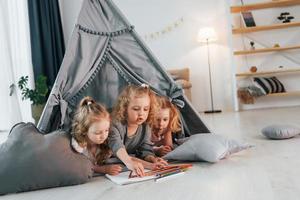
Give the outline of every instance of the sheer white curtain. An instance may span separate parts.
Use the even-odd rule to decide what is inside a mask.
[[[9,130],[13,124],[22,121],[33,121],[31,115],[30,100],[22,101],[21,93],[17,86],[19,77],[29,75],[30,86],[33,86],[33,74],[31,58],[29,23],[27,4],[27,0],[0,0],[0,25],[1,29],[0,34],[0,130]]]

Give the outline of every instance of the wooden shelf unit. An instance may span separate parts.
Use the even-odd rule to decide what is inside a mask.
[[[258,76],[269,75],[276,74],[280,74],[291,73],[300,72],[300,68],[298,69],[292,69],[280,70],[266,71],[260,72],[256,72],[252,73],[254,72],[237,73],[236,76],[237,77],[243,77]]]
[[[231,13],[237,13],[247,11],[262,9],[270,8],[285,7],[289,6],[300,5],[300,0],[280,0],[276,1],[271,1],[259,3],[243,5],[239,6],[232,6],[230,7]]]
[[[298,46],[281,47],[280,47],[261,48],[261,49],[248,50],[234,51],[234,55],[245,55],[249,54],[264,53],[270,52],[283,51],[291,50],[300,49],[300,45]]]
[[[277,29],[281,29],[293,27],[297,27],[300,26],[300,22],[290,22],[288,23],[284,23],[276,24],[261,26],[250,27],[236,28],[232,29],[232,33],[235,34],[247,33],[251,32],[255,32],[269,30]]]
[[[233,14],[249,11],[255,10],[284,7],[293,6],[300,6],[300,0],[260,0],[265,2],[256,3],[241,5],[234,6],[230,6],[230,12]],[[296,68],[279,68],[272,70],[268,70],[264,71],[263,67],[259,69],[259,71],[254,73],[245,71],[246,72],[237,72],[239,71],[236,66],[235,76],[235,80],[236,90],[239,86],[238,81],[249,81],[252,77],[275,76],[283,76],[292,75],[295,73],[300,74],[300,66]],[[246,32],[247,33],[273,30],[286,29],[294,27],[300,27],[300,20],[294,22],[284,23],[280,23],[264,25],[260,25],[252,27],[247,27],[243,26],[239,27],[237,26],[232,28],[232,35],[241,34],[241,37],[245,37]],[[233,51],[233,55],[244,55],[264,53],[271,52],[279,52],[284,51],[295,50],[300,49],[300,43],[292,46],[274,47],[264,47],[253,49],[249,49]],[[261,97],[270,97],[293,96],[300,96],[300,90],[296,88],[296,91],[290,91],[282,93],[273,93]],[[237,111],[244,108],[239,102],[238,97],[239,96],[235,96],[235,110]],[[274,9],[274,13],[276,10]],[[242,78],[242,80],[238,79]]]
[[[285,96],[296,96],[300,95],[300,91],[289,91],[291,92],[276,93],[272,93],[265,96],[268,96],[272,97]]]

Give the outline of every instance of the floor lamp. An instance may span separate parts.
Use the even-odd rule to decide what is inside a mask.
[[[213,95],[212,83],[211,74],[210,53],[209,55],[209,43],[217,41],[217,37],[216,33],[214,29],[210,27],[204,27],[206,28],[201,28],[198,33],[198,39],[197,37],[198,42],[199,42],[206,45],[207,49],[207,56],[209,71],[210,92],[211,102],[211,110],[208,110],[203,113],[219,113],[223,111],[219,110],[215,110],[214,108]]]

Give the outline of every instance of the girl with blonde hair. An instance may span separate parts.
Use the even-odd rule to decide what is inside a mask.
[[[140,86],[130,85],[123,90],[119,96],[115,107],[113,111],[113,122],[109,139],[109,145],[115,155],[128,167],[139,176],[144,176],[144,168],[153,169],[167,165],[167,162],[160,158],[156,157],[152,149],[151,136],[151,129],[149,124],[151,124],[154,118],[157,106],[155,94],[151,91],[149,87],[144,85]],[[129,156],[129,154],[134,154],[134,156]],[[130,165],[134,163],[134,168]]]
[[[109,133],[110,123],[110,115],[107,111],[102,105],[97,103],[90,97],[84,97],[81,101],[77,109],[73,119],[72,126],[72,138],[71,143],[73,148],[79,153],[81,153],[87,157],[93,164],[93,171],[97,173],[103,173],[112,175],[116,175],[120,173],[122,169],[120,165],[104,165],[105,160],[110,157],[112,153],[108,146],[107,138]]]
[[[177,132],[181,130],[180,118],[179,117],[179,112],[175,105],[172,104],[167,98],[163,97],[157,97],[157,99],[159,103],[159,110],[156,116],[155,117],[154,124],[153,122],[151,126],[152,128],[152,133],[151,140],[154,144],[154,145],[153,149],[156,155],[163,156],[165,155],[174,149],[173,148],[172,134]]]

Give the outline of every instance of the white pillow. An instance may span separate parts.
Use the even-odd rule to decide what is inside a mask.
[[[271,125],[262,129],[262,134],[268,138],[273,139],[287,139],[295,136],[299,134],[300,134],[300,128],[293,125]]]
[[[165,159],[177,160],[190,161],[206,161],[214,163],[232,154],[251,147],[253,146],[245,143],[241,143],[235,140],[229,139],[219,135],[213,134],[207,133],[209,134],[197,134],[193,135],[185,142],[174,150],[163,157]]]

